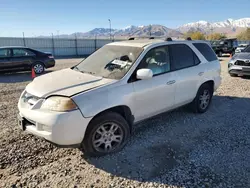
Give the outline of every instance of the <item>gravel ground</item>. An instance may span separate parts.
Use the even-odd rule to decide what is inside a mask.
[[[0,80],[0,180],[0,187],[102,187],[170,187],[174,188],[181,187],[250,187],[250,128],[249,124],[250,120],[249,112],[250,100],[250,78],[231,78],[227,73],[227,64],[228,58],[224,58],[221,62],[222,68],[222,85],[215,94],[212,105],[207,113],[199,115],[191,113],[185,108],[180,109],[160,115],[135,126],[132,136],[127,146],[120,153],[99,158],[87,158],[77,149],[59,149],[43,140],[23,132],[18,128],[16,123],[17,105],[18,99],[22,91],[31,80],[30,73],[17,73],[1,75]],[[51,71],[69,67],[77,63],[80,59],[62,59],[57,61],[57,65]]]

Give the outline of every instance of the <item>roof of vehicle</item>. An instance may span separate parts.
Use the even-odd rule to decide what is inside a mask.
[[[199,41],[193,40],[179,40],[167,41],[164,39],[141,39],[137,40],[131,40],[115,42],[107,44],[108,45],[113,45],[126,46],[139,47],[143,47],[153,44],[159,43],[163,43],[163,42],[171,44],[172,43],[194,43],[198,42],[203,43],[208,43],[207,41],[197,40]]]
[[[222,41],[225,40],[237,40],[237,38],[225,38],[221,39]]]
[[[21,46],[3,46],[1,47],[0,48],[0,49],[7,48],[27,48],[29,47]]]
[[[239,44],[238,47],[245,47],[249,45],[250,44]]]

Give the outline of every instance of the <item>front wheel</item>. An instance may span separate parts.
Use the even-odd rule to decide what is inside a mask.
[[[237,77],[237,74],[234,74],[230,73],[230,76],[233,77]]]
[[[125,145],[128,139],[130,133],[129,128],[129,126],[127,122],[120,114],[113,112],[107,112],[93,119],[88,126],[85,136],[82,142],[82,148],[85,154],[91,156],[102,156],[108,154],[117,152],[122,149]]]
[[[44,72],[45,68],[43,64],[39,62],[35,63],[34,64],[32,67],[33,68],[35,73],[38,74],[42,74]]]
[[[205,84],[201,86],[198,91],[196,97],[192,103],[191,104],[192,107],[194,112],[198,113],[202,113],[206,112],[210,105],[213,93],[213,89],[209,84]]]

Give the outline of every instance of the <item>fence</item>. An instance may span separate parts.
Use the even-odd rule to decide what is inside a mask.
[[[80,39],[52,38],[24,38],[4,37],[0,37],[0,46],[25,46],[38,50],[45,52],[52,52],[54,56],[76,56],[89,55],[104,45],[111,42],[115,41],[119,41],[120,40],[98,39]],[[250,41],[238,41],[238,44],[250,44]]]
[[[0,37],[0,46],[24,46],[28,47],[44,52],[52,52],[54,56],[75,56],[88,55],[92,53],[96,50],[108,43],[118,40],[100,39],[75,39],[53,38],[22,38],[4,37]]]

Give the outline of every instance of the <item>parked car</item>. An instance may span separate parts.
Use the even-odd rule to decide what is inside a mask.
[[[54,67],[55,65],[55,61],[53,55],[50,53],[46,53],[35,50],[30,48],[24,47],[0,47],[0,71],[21,70],[31,70],[33,67],[35,73],[39,74],[43,73],[46,68]]]
[[[249,44],[241,44],[236,48],[235,53],[239,53],[243,51]]]
[[[212,47],[215,52],[218,56],[218,57],[222,57],[224,53],[225,54],[230,54],[234,55],[235,51],[235,49],[236,49],[238,45],[237,38],[232,38],[230,39],[222,39],[218,41],[214,41],[212,44]]]
[[[249,46],[246,48],[240,53],[235,54],[228,63],[228,71],[230,75],[234,77],[235,76],[241,76],[250,75],[250,46]]]
[[[134,124],[163,112],[171,110],[187,104],[197,113],[205,113],[208,109],[214,92],[219,86],[221,82],[220,74],[221,70],[220,63],[210,45],[203,41],[176,41],[151,39],[153,40],[132,40],[110,43],[98,50],[74,67],[51,73],[35,78],[25,89],[21,95],[18,105],[19,113],[18,118],[19,126],[24,130],[30,133],[41,137],[59,146],[66,147],[77,147],[82,148],[86,155],[99,156],[119,151],[126,144]],[[61,80],[59,82],[53,80]]]

